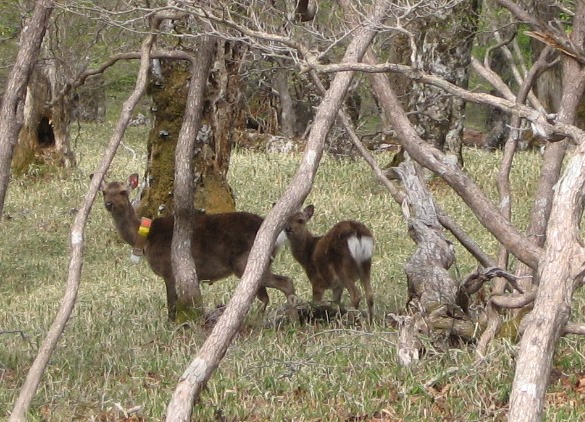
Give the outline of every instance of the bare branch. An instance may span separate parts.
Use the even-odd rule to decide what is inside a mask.
[[[123,106],[121,115],[99,168],[95,173],[83,202],[75,218],[71,232],[71,254],[67,284],[60,307],[53,323],[28,373],[10,417],[10,422],[23,421],[38,387],[42,375],[71,314],[75,303],[80,283],[83,258],[84,242],[84,231],[89,214],[104,175],[112,161],[134,108],[145,90],[150,59],[149,53],[156,36],[152,35],[143,40],[141,65],[135,89]]]
[[[536,291],[531,291],[519,296],[495,295],[490,297],[490,301],[499,307],[504,308],[522,308],[535,300],[536,295]]]
[[[526,32],[526,34],[535,38],[571,57],[585,65],[585,51],[579,46],[578,46],[567,36],[565,32],[551,25],[548,25],[541,21],[534,15],[523,9],[519,3],[508,0],[496,0],[497,3],[509,10],[522,22],[533,27],[534,31]]]
[[[565,326],[563,332],[563,334],[570,334],[585,335],[585,324],[583,323],[574,323],[568,322]]]

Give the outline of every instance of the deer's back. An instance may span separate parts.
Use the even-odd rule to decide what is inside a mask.
[[[257,232],[263,220],[260,216],[245,212],[214,214],[197,213],[193,218],[192,253],[194,258],[199,279],[212,281],[226,277],[241,270],[242,262],[247,260],[247,256],[253,244]],[[145,252],[148,260],[154,272],[164,277],[171,275],[171,248],[174,220],[174,216],[160,217],[153,220],[148,238]]]
[[[350,220],[337,223],[324,235],[321,238],[317,244],[313,255],[314,261],[317,265],[331,265],[338,268],[344,266],[348,266],[357,268],[357,264],[351,255],[348,242],[351,239],[356,239],[361,242],[363,239],[368,238],[368,242],[373,243],[373,236],[370,230],[363,224],[359,222]]]

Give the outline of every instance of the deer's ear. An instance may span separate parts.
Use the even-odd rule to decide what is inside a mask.
[[[132,190],[136,188],[138,186],[139,182],[139,177],[137,173],[132,173],[128,178],[128,187]]]
[[[303,210],[303,214],[305,218],[307,221],[313,216],[314,212],[314,205],[309,205]]]

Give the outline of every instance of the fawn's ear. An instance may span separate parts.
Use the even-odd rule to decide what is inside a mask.
[[[130,191],[134,189],[138,186],[139,182],[139,175],[136,173],[132,173],[128,178],[127,184]]]
[[[304,217],[307,221],[310,220],[314,213],[314,205],[311,204],[306,207],[305,208],[303,211],[303,215]]]

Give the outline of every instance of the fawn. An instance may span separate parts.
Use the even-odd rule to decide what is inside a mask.
[[[343,288],[348,288],[351,300],[351,306],[357,309],[361,298],[355,282],[359,278],[364,288],[367,302],[369,321],[373,319],[373,294],[370,280],[371,262],[374,246],[374,239],[370,230],[362,223],[355,221],[343,221],[336,224],[323,236],[315,236],[307,229],[307,223],[314,214],[314,205],[308,205],[304,210],[296,212],[288,218],[285,230],[293,256],[302,266],[312,285],[313,302],[322,302],[323,293],[327,289],[332,289],[333,295],[333,301],[339,303],[341,299]]]
[[[252,245],[264,218],[248,212],[234,212],[211,214],[199,211],[193,215],[193,223],[192,252],[199,281],[211,283],[234,274],[239,278],[243,275]],[[166,289],[168,316],[171,321],[175,320],[177,294],[171,264],[171,246],[174,223],[174,216],[159,217],[152,220],[149,229],[142,240],[139,231],[144,229],[129,199],[130,192],[138,186],[138,174],[132,174],[126,183],[114,181],[107,184],[103,182],[101,187],[105,207],[112,217],[116,228],[124,241],[134,247],[143,247],[144,254],[153,272],[165,280]],[[269,301],[266,287],[278,289],[284,293],[289,304],[293,305],[296,298],[293,283],[288,277],[273,274],[269,267],[262,277],[257,294],[264,311]],[[276,243],[282,243],[285,239],[283,234]]]

